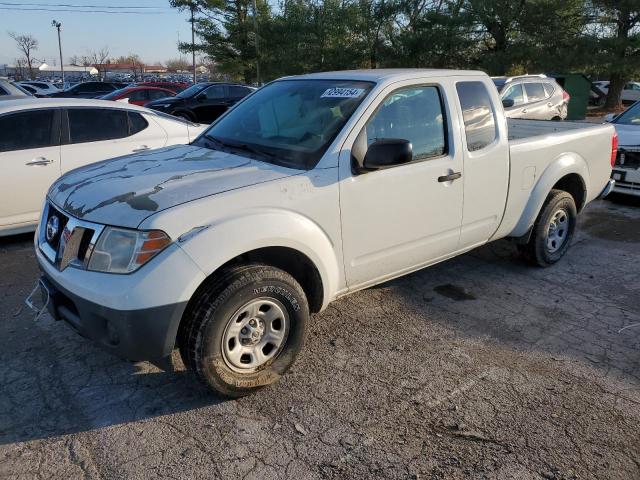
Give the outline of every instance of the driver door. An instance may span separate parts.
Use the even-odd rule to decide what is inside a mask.
[[[462,175],[463,161],[461,150],[451,134],[457,127],[458,121],[450,122],[454,116],[444,101],[446,79],[440,84],[410,85],[389,91],[364,125],[367,145],[386,139],[406,139],[412,143],[414,161],[389,168],[361,173],[353,170],[351,153],[359,148],[352,134],[347,140],[348,148],[343,149],[340,155],[340,200],[345,272],[349,289],[361,288],[421,267],[450,255],[458,249],[463,207],[463,182],[457,174]]]

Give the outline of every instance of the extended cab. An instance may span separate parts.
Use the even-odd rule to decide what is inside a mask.
[[[587,203],[610,190],[611,161],[615,156],[615,134],[613,126],[514,120],[508,126],[499,96],[488,75],[473,71],[419,70],[377,70],[324,73],[279,79],[253,93],[219,119],[192,144],[132,155],[78,169],[63,176],[49,190],[36,239],[36,254],[42,272],[41,291],[52,315],[71,324],[78,332],[126,359],[162,362],[177,346],[186,366],[213,389],[227,396],[241,396],[278,379],[293,363],[302,346],[310,313],[318,312],[339,297],[447,259],[499,238],[512,237],[530,262],[545,267],[558,261],[569,247],[576,225],[576,216]]]

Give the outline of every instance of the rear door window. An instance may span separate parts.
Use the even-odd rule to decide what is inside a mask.
[[[126,110],[79,108],[78,109],[68,109],[69,133],[71,143],[79,143],[109,140],[123,138],[129,136],[129,122]]]
[[[546,94],[542,83],[525,83],[525,90],[527,94],[528,102],[529,103],[540,101],[546,99]]]
[[[225,87],[222,85],[215,85],[206,89],[205,94],[207,99],[212,100],[221,99],[225,98],[226,94]]]
[[[229,96],[233,98],[242,98],[250,93],[251,91],[249,88],[241,86],[229,86]]]
[[[25,112],[8,114],[0,117],[0,152],[9,151],[22,150],[47,147],[59,145],[59,129],[54,129],[54,110],[36,110]]]
[[[145,90],[138,90],[131,92],[131,93],[128,97],[130,101],[143,101],[148,100],[147,91]]]
[[[488,91],[484,83],[476,81],[458,82],[456,87],[463,115],[467,147],[468,151],[478,151],[492,144],[497,139],[497,127],[495,117],[495,111]]]

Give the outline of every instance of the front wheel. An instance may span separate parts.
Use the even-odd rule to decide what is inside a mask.
[[[291,367],[303,345],[309,314],[309,308],[304,292],[296,280],[286,272],[270,266],[254,264],[236,267],[223,272],[213,282],[198,293],[184,320],[180,343],[180,351],[184,362],[204,383],[217,392],[228,397],[241,397],[276,381]]]
[[[526,260],[535,265],[543,267],[549,266],[560,260],[568,249],[574,234],[577,221],[577,209],[573,198],[568,192],[553,189],[547,198],[535,223],[528,243],[524,245],[519,245],[519,249]]]

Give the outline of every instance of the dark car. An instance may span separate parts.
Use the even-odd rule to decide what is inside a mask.
[[[155,81],[148,81],[144,82],[139,82],[134,85],[141,86],[148,86],[167,89],[172,91],[177,94],[189,87],[189,84],[185,82],[156,81]]]
[[[87,82],[79,83],[65,90],[51,94],[49,97],[66,98],[96,98],[107,94],[124,87],[125,84],[114,82],[109,82],[89,81]]]
[[[188,119],[200,123],[211,123],[224,113],[234,104],[255,90],[254,88],[236,84],[205,82],[196,84],[181,92],[173,98],[167,98],[149,102],[145,106],[152,109]]]

